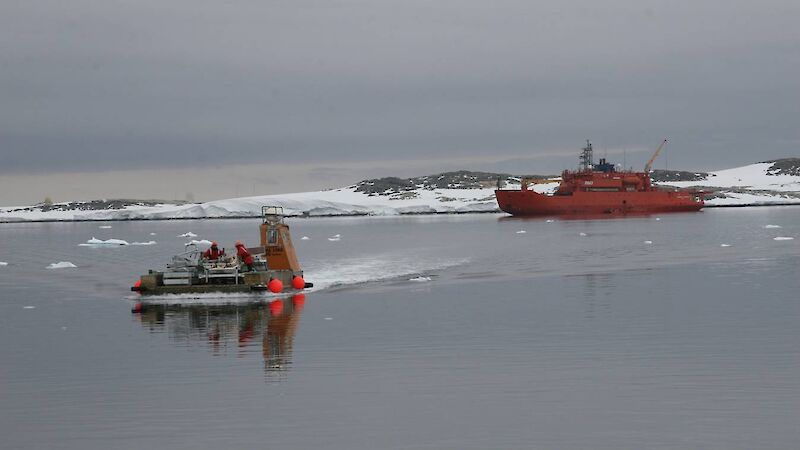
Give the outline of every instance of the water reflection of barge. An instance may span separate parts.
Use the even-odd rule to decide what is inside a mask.
[[[269,302],[241,305],[195,305],[147,304],[135,314],[142,325],[152,331],[166,331],[170,338],[179,341],[190,341],[207,345],[214,354],[224,354],[230,351],[241,353],[254,346],[260,341],[265,373],[271,375],[285,372],[291,364],[294,338],[305,301],[305,295],[297,294],[291,297],[276,299]]]

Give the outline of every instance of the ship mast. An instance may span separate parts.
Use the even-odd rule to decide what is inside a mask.
[[[585,171],[590,171],[593,167],[593,150],[591,142],[587,138],[587,146],[582,149],[582,153],[579,157],[580,165],[580,170]]]

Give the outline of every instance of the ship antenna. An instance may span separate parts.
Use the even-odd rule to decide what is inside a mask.
[[[579,158],[581,170],[586,171],[591,170],[593,166],[593,151],[591,142],[587,139],[586,141],[587,145],[586,147],[582,149],[582,152]]]

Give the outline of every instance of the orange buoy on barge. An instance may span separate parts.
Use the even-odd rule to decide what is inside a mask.
[[[519,216],[538,215],[583,214],[629,214],[664,212],[699,211],[704,205],[703,192],[698,191],[680,190],[671,191],[659,189],[653,186],[649,174],[652,163],[666,143],[665,139],[647,163],[643,172],[625,171],[617,171],[615,166],[602,158],[598,164],[593,163],[592,144],[588,141],[580,156],[581,168],[576,171],[564,170],[559,187],[553,194],[541,194],[529,189],[526,178],[521,180],[521,186],[519,190],[496,189],[495,194],[500,209],[510,214]]]

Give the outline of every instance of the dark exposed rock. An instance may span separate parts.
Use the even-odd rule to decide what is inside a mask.
[[[688,181],[699,181],[707,179],[708,175],[707,173],[699,172],[679,171],[673,170],[653,170],[651,173],[651,179],[655,182],[665,182]]]
[[[29,207],[16,209],[9,211],[28,211],[39,210],[43,212],[52,211],[82,211],[105,210],[118,210],[130,206],[154,206],[162,204],[171,204],[178,205],[187,203],[188,202],[175,200],[171,201],[159,200],[142,200],[120,199],[101,199],[103,200],[80,201],[48,204],[42,203]]]
[[[518,178],[509,174],[503,173],[477,172],[462,170],[458,171],[405,179],[393,177],[365,180],[358,183],[355,190],[370,195],[383,195],[390,196],[400,193],[420,189],[465,189],[492,188],[496,186],[499,178],[504,184],[512,178]],[[551,177],[542,175],[535,175],[527,177],[541,179]]]
[[[783,158],[785,159],[780,159],[768,161],[763,161],[766,163],[772,163],[771,167],[767,169],[767,175],[787,175],[800,176],[800,158]]]
[[[364,180],[357,184],[356,192],[362,192],[370,195],[387,194],[385,195],[409,191],[415,189],[415,185],[408,179],[403,179],[395,177],[387,177],[378,179]]]

